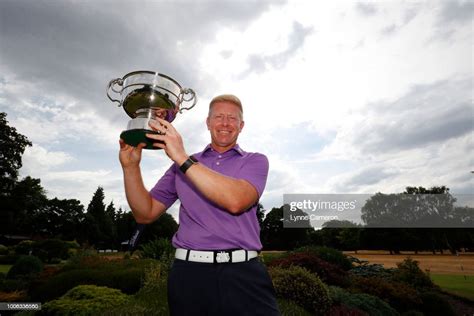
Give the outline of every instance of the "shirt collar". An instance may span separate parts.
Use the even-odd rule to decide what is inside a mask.
[[[235,146],[228,150],[219,154],[224,154],[229,152],[232,151],[236,152],[242,156],[244,155],[244,151],[242,150],[238,144],[235,145]],[[211,146],[211,144],[208,144],[203,151],[203,154],[210,151],[212,152],[216,152],[215,151]]]

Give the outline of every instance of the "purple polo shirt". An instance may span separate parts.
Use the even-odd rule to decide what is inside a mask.
[[[262,246],[260,239],[260,227],[256,215],[257,203],[246,211],[238,215],[233,215],[210,201],[197,191],[185,175],[180,172],[174,163],[165,173],[150,192],[151,196],[162,203],[168,208],[178,199],[180,200],[179,227],[172,241],[174,247],[197,250],[216,250],[233,249],[260,250]],[[217,172],[238,179],[244,179],[254,186],[261,198],[266,182],[269,166],[267,157],[258,153],[248,153],[244,151],[237,145],[223,153],[216,152],[209,144],[202,152],[193,155],[200,163]],[[214,190],[220,190],[217,186]]]

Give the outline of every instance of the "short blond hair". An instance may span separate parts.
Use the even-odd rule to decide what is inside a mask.
[[[223,94],[217,96],[212,99],[209,105],[209,114],[207,115],[210,115],[213,105],[218,102],[229,102],[235,104],[239,109],[241,114],[241,118],[243,118],[243,109],[242,104],[240,100],[237,96],[230,94]]]

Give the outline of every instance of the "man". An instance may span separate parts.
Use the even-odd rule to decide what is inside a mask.
[[[260,229],[256,215],[258,201],[264,189],[268,173],[268,159],[262,154],[244,152],[237,144],[238,137],[244,126],[242,105],[239,99],[232,95],[216,96],[210,103],[206,124],[211,136],[211,143],[201,152],[190,156],[186,153],[181,136],[170,123],[159,118],[150,123],[150,127],[161,134],[148,134],[147,137],[156,141],[154,146],[162,148],[173,163],[149,193],[144,186],[139,165],[143,143],[136,148],[126,145],[121,139],[120,160],[123,167],[126,196],[137,223],[152,223],[176,201],[180,199],[179,228],[172,241],[176,250],[176,257],[168,281],[168,298],[171,315],[279,315],[271,279],[262,263],[257,259],[257,253],[262,247],[259,236]]]

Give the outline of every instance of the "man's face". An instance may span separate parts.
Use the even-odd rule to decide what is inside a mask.
[[[210,131],[213,148],[219,152],[223,152],[231,148],[236,144],[238,136],[244,125],[239,108],[235,104],[224,101],[214,103],[208,118],[207,119],[207,126],[209,131]]]

